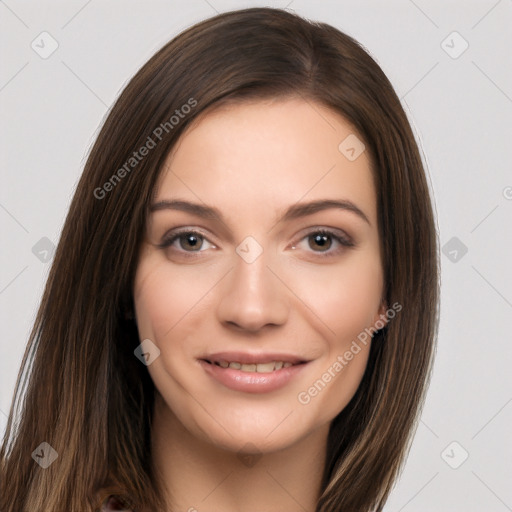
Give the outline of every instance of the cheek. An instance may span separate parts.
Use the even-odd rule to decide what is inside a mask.
[[[372,326],[382,301],[382,279],[378,264],[373,267],[367,265],[359,272],[347,273],[340,281],[340,286],[336,289],[331,290],[331,296],[325,306],[334,331],[339,334],[338,343],[345,343],[348,336],[351,340],[357,337],[364,329]],[[338,300],[334,299],[337,291]]]
[[[315,268],[314,276],[302,271],[296,282],[298,294],[321,321],[321,328],[324,333],[324,355],[315,366],[312,376],[298,397],[300,404],[306,404],[319,423],[333,419],[348,403],[357,391],[366,368],[371,344],[371,337],[365,329],[372,327],[379,312],[382,297],[383,279],[380,261],[373,253],[359,255],[347,261],[345,265],[327,266],[320,272]]]
[[[204,319],[204,308],[208,303],[207,293],[212,287],[211,279],[206,276],[179,271],[167,261],[161,261],[156,254],[141,261],[137,270],[134,287],[134,302],[139,336],[140,340],[149,339],[160,349],[160,356],[147,368],[155,384],[167,401],[179,409],[180,399],[183,395],[180,391],[187,380],[188,364],[197,347],[197,333]]]
[[[293,286],[298,295],[322,323],[325,336],[332,348],[338,350],[367,327],[372,326],[378,314],[382,299],[383,281],[380,260],[372,253],[355,255],[343,264],[337,265],[327,265],[323,268],[305,268],[300,272],[295,271],[293,278],[295,282]]]
[[[160,262],[155,258],[151,258],[140,263],[136,276],[134,290],[134,298],[138,329],[141,339],[146,338],[163,340],[173,330],[182,325],[181,320],[189,314],[205,295],[212,286],[211,277],[194,275],[186,272],[178,272],[166,261]]]

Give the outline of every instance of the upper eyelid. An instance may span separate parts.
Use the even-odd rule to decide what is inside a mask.
[[[173,237],[182,234],[192,233],[196,233],[201,235],[205,238],[208,238],[208,235],[204,233],[201,229],[202,228],[188,227],[176,227],[178,228],[173,228],[167,231],[162,238],[171,237]]]
[[[166,238],[168,236],[175,236],[179,234],[186,233],[196,233],[200,234],[206,238],[210,237],[203,228],[197,227],[193,227],[184,226],[182,227],[177,227],[170,229],[166,231],[162,238]],[[302,236],[318,231],[328,231],[334,234],[338,234],[347,238],[351,238],[351,236],[344,230],[340,228],[336,228],[323,225],[315,225],[310,227],[301,229]]]
[[[326,226],[321,225],[311,226],[313,227],[304,228],[301,232],[301,239],[304,237],[314,233],[323,231],[331,233],[336,236],[339,236],[340,238],[344,238],[348,240],[352,240],[352,237],[343,229]]]

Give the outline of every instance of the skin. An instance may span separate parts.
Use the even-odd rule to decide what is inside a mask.
[[[370,344],[361,345],[361,351],[307,404],[299,403],[298,394],[308,390],[349,347],[361,332],[377,323],[387,308],[382,300],[383,276],[377,224],[376,196],[368,151],[350,162],[337,147],[354,130],[339,114],[315,102],[289,98],[233,104],[207,112],[188,127],[168,157],[156,187],[154,203],[176,198],[217,207],[224,217],[224,223],[173,209],[157,210],[148,217],[146,240],[141,250],[134,287],[136,319],[141,340],[150,339],[161,352],[148,368],[157,390],[152,443],[154,462],[167,487],[173,510],[218,512],[245,511],[314,511],[319,494],[330,422],[348,403],[360,384],[367,362]],[[197,358],[219,351],[278,352],[297,355],[310,362],[282,388],[265,394],[230,390],[206,373]],[[368,222],[349,210],[331,208],[284,222],[279,220],[286,207],[317,199],[342,199],[351,201],[366,215]],[[168,232],[181,227],[201,231],[195,247],[185,235],[166,248],[158,247]],[[252,236],[264,251],[249,264],[235,250],[247,236]],[[347,248],[328,236],[326,247],[315,243],[315,227],[342,233],[355,244]]]

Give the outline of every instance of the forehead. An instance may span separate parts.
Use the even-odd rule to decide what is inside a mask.
[[[233,211],[239,214],[267,214],[286,207],[297,201],[329,198],[336,199],[347,199],[364,206],[368,217],[376,219],[376,200],[369,154],[365,150],[355,159],[347,157],[347,141],[358,151],[363,147],[361,137],[341,115],[317,102],[294,98],[255,101],[225,105],[205,113],[186,130],[165,161],[155,194],[156,200],[178,197],[212,204],[224,211]]]

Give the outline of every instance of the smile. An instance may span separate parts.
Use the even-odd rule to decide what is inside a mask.
[[[262,355],[258,356],[245,354],[221,354],[199,359],[199,363],[208,376],[221,385],[232,390],[248,393],[264,393],[281,389],[289,383],[307,366],[308,362],[295,357],[280,355],[269,356]]]
[[[215,364],[223,368],[230,368],[246,372],[269,373],[278,370],[292,366],[292,362],[274,361],[254,364],[242,363],[234,361],[235,362],[230,362],[223,360],[216,362],[212,363],[209,361],[211,364]]]

